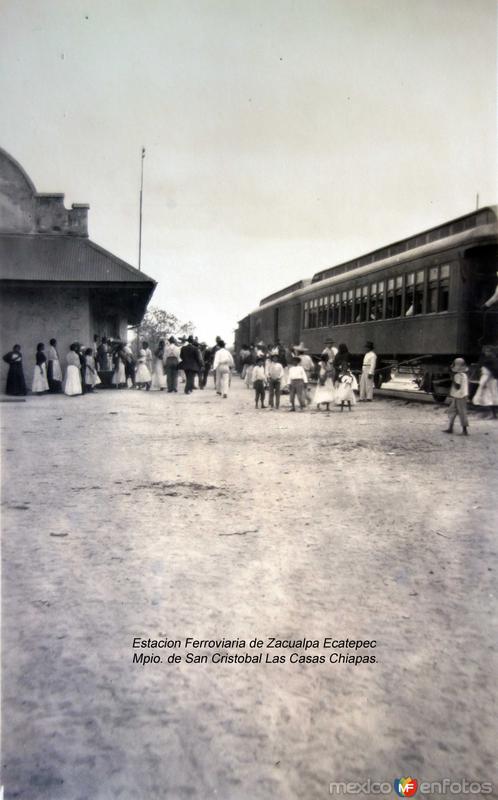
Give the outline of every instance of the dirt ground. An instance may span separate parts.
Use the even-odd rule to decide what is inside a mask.
[[[280,411],[254,411],[252,394],[235,378],[229,399],[218,398],[211,387],[188,396],[122,390],[75,398],[46,396],[1,405],[3,437],[3,778],[6,799],[28,800],[292,800],[330,797],[330,782],[391,781],[409,775],[420,781],[458,780],[493,781],[498,798],[496,747],[497,602],[496,477],[498,422],[472,415],[470,437],[442,435],[446,420],[443,408],[388,399],[357,405],[352,413],[289,413],[286,398]],[[315,650],[272,650],[287,655],[286,663],[186,663],[186,639],[260,638],[377,640],[376,663],[330,663],[328,649],[325,663],[289,663],[290,653],[313,654]],[[181,639],[182,647],[167,651],[133,649],[133,637]],[[133,663],[134,652],[162,656],[161,663]],[[194,653],[247,653],[216,647]],[[179,664],[166,663],[172,651],[183,657]],[[363,789],[357,796],[380,796]]]

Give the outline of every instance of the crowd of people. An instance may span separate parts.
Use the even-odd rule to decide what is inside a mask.
[[[147,341],[141,341],[135,352],[130,344],[95,335],[92,346],[83,346],[77,342],[72,343],[63,361],[59,357],[56,338],[51,338],[47,349],[41,341],[35,351],[31,393],[36,395],[63,393],[70,396],[92,393],[98,386],[178,393],[180,384],[184,393],[188,395],[207,386],[209,375],[213,374],[216,393],[224,400],[228,397],[232,376],[236,370],[248,389],[254,391],[255,408],[279,410],[282,394],[289,394],[289,411],[296,411],[296,405],[302,411],[311,406],[328,411],[334,406],[351,411],[356,402],[372,402],[377,361],[373,342],[367,340],[361,369],[356,376],[351,367],[351,355],[346,344],[338,344],[329,339],[320,355],[313,357],[304,345],[284,346],[279,340],[274,344],[243,344],[235,358],[219,336],[212,347],[192,336],[161,338],[153,351]],[[498,418],[498,360],[493,348],[484,348],[480,363],[478,386],[471,403]],[[452,433],[456,417],[460,420],[463,434],[468,435],[467,405],[469,397],[468,368],[463,358],[456,358],[451,366],[451,376],[448,434]],[[3,358],[9,365],[6,388],[6,395],[24,396],[29,392],[24,374],[21,346],[17,343]]]
[[[355,393],[359,391],[359,401],[371,402],[373,398],[374,380],[377,358],[372,341],[366,342],[362,368],[359,383],[351,367],[351,356],[346,344],[342,343],[337,346],[333,340],[328,340],[319,358],[315,360],[304,345],[285,347],[280,343],[265,345],[262,341],[252,345],[243,344],[239,352],[238,359],[241,375],[248,388],[255,388],[255,408],[265,408],[266,389],[268,392],[268,407],[279,409],[281,393],[289,391],[290,411],[296,411],[296,401],[301,411],[312,405],[321,410],[336,405],[342,410],[346,407],[351,411],[356,401]],[[316,381],[316,387],[313,396],[310,388]]]
[[[204,389],[210,372],[214,372],[216,390],[220,396],[227,398],[230,374],[235,365],[232,355],[219,336],[214,347],[209,347],[192,336],[177,339],[173,336],[160,340],[153,353],[147,341],[141,341],[137,354],[130,344],[95,335],[93,345],[86,347],[77,342],[72,343],[63,361],[59,355],[56,339],[51,339],[48,348],[43,342],[37,343],[30,392],[35,395],[63,393],[70,396],[92,393],[99,385],[119,389],[127,388],[177,393],[180,380],[184,385],[183,392],[190,395],[194,389]],[[22,349],[18,343],[3,358],[9,366],[5,393],[12,396],[24,396],[28,394],[28,386],[24,374]]]

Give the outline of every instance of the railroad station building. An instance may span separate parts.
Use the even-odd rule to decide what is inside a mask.
[[[44,342],[47,348],[50,338],[56,338],[62,363],[71,342],[78,341],[84,345],[92,345],[94,334],[126,340],[128,326],[138,325],[141,321],[156,284],[150,277],[88,239],[88,204],[75,204],[69,209],[65,208],[63,194],[38,193],[33,183],[22,167],[6,152],[0,148],[0,339],[2,356],[16,343],[21,344],[26,378],[29,383],[37,342]],[[8,366],[2,361],[1,381],[3,386]]]

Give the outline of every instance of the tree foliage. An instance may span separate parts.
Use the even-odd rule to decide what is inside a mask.
[[[195,329],[192,322],[182,323],[175,315],[160,308],[152,306],[148,308],[138,331],[140,339],[148,341],[150,346],[157,346],[160,339],[166,340],[171,336],[178,337],[192,335]]]

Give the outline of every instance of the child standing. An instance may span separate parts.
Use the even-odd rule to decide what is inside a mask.
[[[337,405],[340,405],[342,412],[346,403],[350,411],[352,411],[352,405],[354,405],[356,401],[354,393],[354,387],[356,382],[348,364],[344,363],[339,378],[335,401]]]
[[[442,431],[449,434],[453,433],[453,428],[456,417],[458,415],[462,428],[463,435],[468,435],[468,422],[467,411],[468,389],[468,368],[463,358],[456,358],[450,368],[453,374],[452,378],[452,382],[449,394],[450,398],[450,405],[448,409],[449,423],[448,429]]]
[[[289,380],[290,402],[291,406],[290,411],[295,411],[295,399],[297,394],[301,412],[305,409],[307,403],[305,389],[308,383],[308,378],[304,367],[300,364],[300,360],[297,356],[291,359],[292,366],[289,369]]]
[[[258,408],[258,402],[261,401],[261,408],[265,408],[264,402],[265,398],[265,385],[266,377],[264,365],[264,358],[261,357],[256,360],[256,366],[253,368],[252,377],[253,388],[255,389],[255,407]]]
[[[272,409],[274,408],[279,409],[281,389],[281,384],[284,374],[284,369],[279,360],[279,356],[278,352],[271,355],[271,362],[269,363],[267,372],[269,388],[269,405]]]

